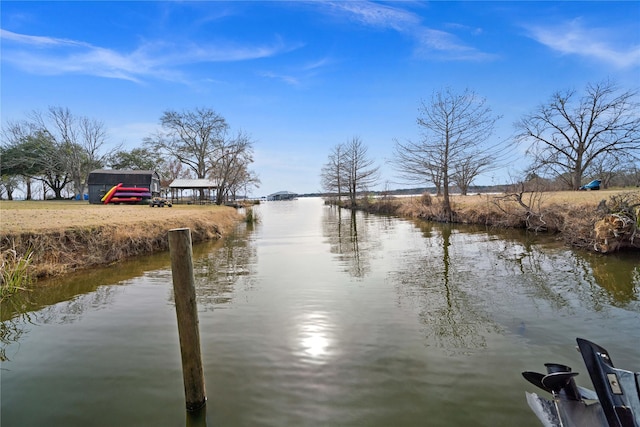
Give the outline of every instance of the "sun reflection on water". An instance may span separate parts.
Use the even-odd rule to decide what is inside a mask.
[[[315,362],[321,362],[329,356],[332,342],[332,334],[333,326],[327,314],[315,312],[302,315],[297,324],[298,329],[297,340],[297,345],[299,346],[301,355],[305,356]]]

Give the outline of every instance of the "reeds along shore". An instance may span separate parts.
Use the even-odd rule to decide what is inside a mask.
[[[7,222],[3,217],[3,226],[0,234],[1,274],[0,279],[3,295],[19,288],[38,277],[59,275],[72,271],[102,265],[108,265],[133,256],[168,250],[168,230],[175,228],[190,228],[193,242],[217,239],[226,234],[242,220],[242,215],[232,208],[224,207],[193,209],[187,212],[176,209],[160,211],[142,207],[128,207],[132,217],[123,220],[122,211],[100,207],[87,206],[70,212],[78,217],[79,226],[54,225],[47,228],[30,227],[23,224],[20,230],[11,226],[11,213],[21,216],[28,222],[29,209],[23,209],[19,212],[3,211],[3,216],[7,215]],[[93,219],[94,225],[87,225],[79,218],[101,208],[100,216],[107,212],[106,221],[103,217]],[[58,215],[69,214],[69,210],[63,209]],[[48,215],[55,215],[55,209]],[[38,216],[32,211],[31,216]]]
[[[520,228],[537,232],[556,233],[571,247],[604,253],[608,253],[623,249],[640,250],[640,192],[633,191],[603,192],[596,195],[579,192],[547,193],[539,192],[526,192],[507,194],[479,194],[471,196],[455,196],[451,198],[454,223],[475,224],[503,228]],[[353,208],[373,213],[388,214],[409,218],[416,218],[445,223],[446,217],[442,205],[442,199],[426,193],[420,196],[408,197],[400,197],[362,198],[355,207],[342,203],[343,207]],[[327,203],[337,203],[334,199]]]

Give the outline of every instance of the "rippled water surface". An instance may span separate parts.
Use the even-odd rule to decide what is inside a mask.
[[[534,391],[520,376],[521,370],[542,370],[545,362],[565,363],[581,373],[578,383],[589,387],[588,377],[575,347],[575,337],[591,339],[609,350],[617,367],[640,370],[640,264],[637,253],[603,257],[571,251],[551,240],[519,233],[444,226],[341,211],[323,206],[321,199],[303,199],[287,202],[267,202],[255,209],[262,222],[251,228],[241,226],[236,235],[218,243],[194,247],[201,343],[208,399],[206,413],[197,421],[186,416],[168,253],[62,279],[2,305],[1,421],[3,426],[395,426],[540,426],[525,402],[524,390]]]

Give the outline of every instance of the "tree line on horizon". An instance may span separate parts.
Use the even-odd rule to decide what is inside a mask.
[[[209,179],[217,183],[216,203],[220,204],[235,197],[237,193],[259,185],[260,181],[250,167],[253,162],[253,140],[246,133],[239,131],[233,134],[225,118],[210,108],[196,108],[190,111],[178,112],[170,109],[162,113],[159,130],[144,139],[141,146],[126,151],[120,145],[107,150],[107,132],[103,123],[97,120],[72,114],[68,108],[50,107],[46,113],[32,111],[25,120],[4,123],[2,130],[2,143],[0,147],[0,198],[13,199],[13,193],[21,184],[25,190],[25,199],[30,200],[34,197],[32,190],[33,182],[40,183],[43,190],[43,200],[48,198],[51,190],[54,199],[63,199],[65,191],[74,195],[85,195],[89,173],[94,169],[109,168],[117,170],[150,170],[159,172],[162,187],[167,188],[172,181],[179,178]]]
[[[520,181],[540,183],[557,182],[560,189],[578,190],[586,177],[601,179],[605,189],[617,175],[631,178],[631,185],[640,185],[640,106],[637,89],[621,91],[613,81],[587,84],[583,92],[568,90],[555,92],[547,102],[543,103],[515,123],[514,145],[524,146],[531,162]],[[404,183],[422,186],[433,186],[441,197],[445,218],[453,219],[448,192],[453,185],[465,196],[475,178],[499,165],[499,143],[490,143],[496,123],[501,117],[493,114],[485,100],[469,88],[458,94],[448,87],[434,92],[429,101],[421,101],[417,121],[421,134],[418,140],[394,141],[393,155],[389,162]],[[365,192],[377,183],[379,168],[367,155],[367,147],[360,138],[354,137],[346,142],[332,147],[320,173],[323,190],[340,198],[345,195],[352,206],[357,206],[356,192]]]

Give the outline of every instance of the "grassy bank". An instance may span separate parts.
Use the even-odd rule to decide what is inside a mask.
[[[24,201],[0,201],[0,252],[4,259],[28,259],[27,271],[31,277],[51,276],[98,265],[107,265],[129,257],[168,249],[167,233],[170,229],[186,227],[191,228],[193,242],[219,238],[230,230],[243,218],[234,208],[220,206],[175,206],[171,208],[153,208],[143,205],[90,205],[84,202]],[[3,278],[12,264],[24,269],[24,263],[3,263]]]
[[[636,190],[602,190],[585,192],[568,191],[564,192],[528,192],[497,194],[482,194],[463,196],[457,195],[451,197],[451,203],[454,214],[454,222],[504,228],[522,228],[538,232],[557,233],[569,246],[590,250],[609,252],[623,248],[640,248],[640,231],[638,231],[638,210],[640,206],[640,193]],[[390,198],[364,199],[357,208],[371,212],[397,215],[403,217],[418,218],[433,221],[443,221],[445,217],[441,198],[426,194],[421,196]]]

